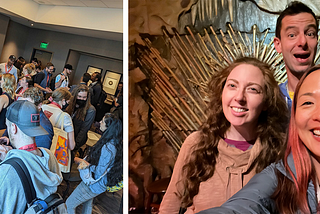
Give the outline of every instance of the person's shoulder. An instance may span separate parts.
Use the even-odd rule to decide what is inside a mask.
[[[192,133],[191,133],[185,140],[182,146],[185,147],[191,147],[195,145],[200,142],[201,137],[201,133],[200,131],[196,131]]]

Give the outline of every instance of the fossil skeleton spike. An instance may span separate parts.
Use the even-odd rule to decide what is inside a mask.
[[[232,0],[228,0],[228,6],[230,18],[230,21],[233,22],[233,9]]]
[[[218,0],[214,0],[215,14],[216,17],[218,14]]]

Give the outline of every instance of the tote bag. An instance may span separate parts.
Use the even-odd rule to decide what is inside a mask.
[[[50,151],[54,154],[59,164],[59,165],[61,172],[65,173],[69,173],[70,172],[71,158],[71,153],[69,148],[68,150],[68,136],[67,132],[63,130],[64,124],[64,112],[62,112],[59,117],[58,121],[56,123],[53,128],[54,130],[54,134],[51,147],[50,146]],[[61,128],[57,128],[56,126],[61,120]]]

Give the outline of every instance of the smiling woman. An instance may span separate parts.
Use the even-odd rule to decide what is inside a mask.
[[[284,148],[285,134],[288,121],[288,111],[285,101],[280,92],[278,86],[268,65],[254,58],[243,57],[239,59],[224,69],[213,74],[208,86],[210,101],[207,112],[208,118],[198,131],[190,135],[183,144],[176,162],[170,183],[160,207],[160,213],[178,213],[180,207],[187,208],[186,213],[195,213],[208,208],[219,206],[244,186],[256,173],[261,171],[271,163],[281,157]]]
[[[216,213],[263,213],[267,214],[274,213],[285,213],[289,214],[298,213],[319,213],[319,203],[320,199],[319,195],[320,163],[320,84],[320,66],[318,65],[307,70],[300,80],[296,88],[292,110],[289,128],[287,148],[284,157],[280,163],[273,163],[260,173],[254,176],[244,188],[219,208],[214,208],[201,212],[201,214]]]

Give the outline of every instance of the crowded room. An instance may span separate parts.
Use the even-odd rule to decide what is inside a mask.
[[[112,214],[123,214],[123,91],[127,86],[123,85],[123,1],[101,0],[92,1],[18,0],[18,1],[0,1],[0,163],[0,188],[2,193],[0,205],[0,213],[7,214],[39,213]]]

